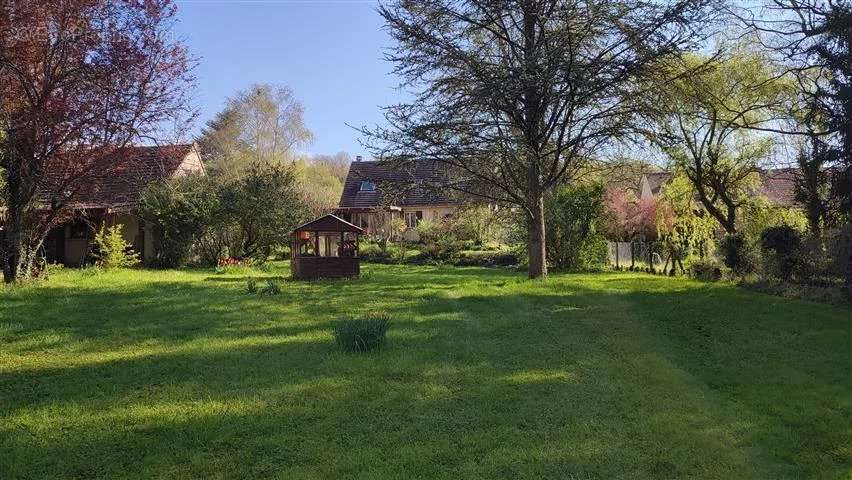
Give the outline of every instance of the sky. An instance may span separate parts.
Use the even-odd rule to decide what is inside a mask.
[[[392,65],[382,59],[384,49],[392,45],[392,41],[383,28],[383,21],[376,11],[377,2],[369,0],[177,0],[178,19],[174,32],[185,41],[199,61],[196,71],[198,86],[193,99],[200,112],[196,132],[224,106],[227,98],[255,83],[271,83],[289,86],[305,109],[305,121],[316,137],[305,153],[331,154],[342,151],[355,155],[369,156],[358,143],[359,134],[347,125],[373,125],[382,121],[381,106],[391,104],[402,96],[396,88],[398,81],[391,73]]]

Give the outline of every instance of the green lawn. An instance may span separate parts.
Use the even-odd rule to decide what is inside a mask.
[[[728,286],[637,274],[555,275],[546,282],[527,282],[519,273],[489,269],[365,265],[362,279],[337,282],[283,282],[280,296],[245,295],[245,272],[221,275],[208,271],[126,271],[96,275],[73,271],[61,272],[42,285],[0,290],[0,478],[361,478],[365,479],[552,478],[573,479],[662,478],[852,478],[852,310],[767,296]],[[335,319],[373,311],[387,312],[393,320],[386,350],[359,356],[334,351],[329,329]],[[281,265],[257,276],[287,276]]]

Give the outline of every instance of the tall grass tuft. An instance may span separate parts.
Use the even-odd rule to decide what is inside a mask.
[[[246,293],[251,294],[257,293],[258,289],[257,280],[253,277],[249,277],[246,282]]]
[[[276,280],[272,279],[267,279],[266,284],[260,292],[263,295],[277,295],[281,293],[281,289]]]
[[[389,318],[385,315],[375,315],[357,319],[345,319],[337,322],[333,329],[333,334],[336,345],[344,351],[358,353],[365,352],[383,347],[386,341],[386,333],[390,324]]]

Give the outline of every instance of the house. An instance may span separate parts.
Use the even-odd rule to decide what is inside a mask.
[[[663,185],[667,183],[671,180],[672,176],[671,172],[650,172],[642,175],[639,187],[639,199],[644,199],[658,196]]]
[[[109,162],[112,166],[89,179],[83,189],[75,194],[69,205],[75,212],[75,220],[51,230],[44,244],[46,257],[49,262],[61,263],[67,266],[81,266],[89,260],[95,229],[102,225],[121,225],[125,240],[139,253],[143,262],[153,258],[155,249],[151,230],[134,212],[148,183],[164,180],[191,172],[203,172],[204,168],[197,147],[192,144],[126,147],[118,150],[113,154],[121,157],[115,162]]]
[[[416,226],[422,221],[438,221],[455,213],[462,203],[433,187],[442,183],[443,177],[436,163],[428,161],[418,161],[406,168],[394,168],[384,163],[372,161],[361,161],[359,156],[350,166],[336,214],[345,220],[363,228],[367,234],[375,234],[385,232],[392,221],[398,219],[404,221],[405,227],[404,237],[408,240],[417,240]]]
[[[795,197],[795,181],[797,174],[796,169],[790,168],[768,169],[759,171],[760,185],[756,193],[765,198],[771,203],[777,206],[788,207],[793,207],[797,205]],[[671,180],[672,176],[671,172],[652,172],[643,175],[639,185],[639,199],[657,197],[664,186]]]

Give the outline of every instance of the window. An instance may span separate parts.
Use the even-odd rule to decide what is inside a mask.
[[[372,192],[376,190],[376,188],[374,182],[368,181],[362,181],[360,184],[360,191],[365,192]]]
[[[326,233],[321,233],[319,240],[319,256],[326,257],[337,257],[340,253],[340,242],[341,234],[336,232],[330,232]]]
[[[407,228],[416,228],[423,216],[423,211],[414,211],[412,212],[405,212],[405,223]]]
[[[369,226],[369,213],[354,213],[352,217],[352,223],[362,228],[367,229]]]

